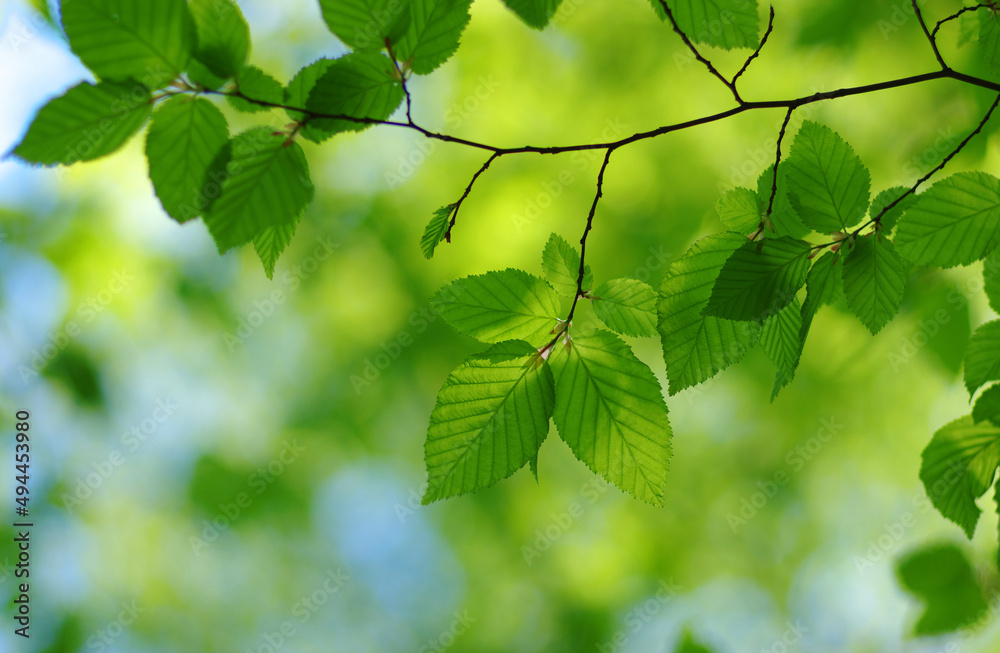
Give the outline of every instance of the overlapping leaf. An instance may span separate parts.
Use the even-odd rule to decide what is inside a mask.
[[[396,43],[403,37],[410,25],[410,0],[319,0],[323,17],[331,31],[344,43],[356,51],[378,51],[385,47],[385,42]]]
[[[797,365],[801,351],[801,334],[803,323],[800,303],[796,298],[791,303],[764,321],[760,337],[761,346],[768,358],[778,369],[779,373],[792,377]]]
[[[398,60],[409,62],[412,72],[422,75],[432,72],[451,57],[458,49],[461,35],[470,20],[469,9],[472,0],[410,0],[410,27],[395,48],[394,53]]]
[[[1000,384],[989,387],[985,390],[976,401],[972,414],[973,419],[976,424],[981,422],[988,421],[996,425],[1000,424]]]
[[[285,91],[278,81],[255,66],[246,66],[237,73],[236,80],[237,90],[243,97],[229,95],[228,98],[233,107],[240,111],[247,113],[257,113],[271,110],[277,105],[281,105],[285,96]]]
[[[711,298],[702,313],[733,320],[762,320],[780,310],[790,303],[797,290],[805,283],[809,269],[810,246],[803,241],[782,237],[746,243],[734,252],[723,266],[712,290]]]
[[[342,115],[360,119],[384,120],[390,116],[402,102],[404,95],[402,88],[393,75],[395,66],[386,56],[376,53],[353,53],[335,60],[315,82],[308,98],[306,108],[317,113],[338,116]],[[310,121],[310,125],[327,136],[344,131],[362,131],[371,124],[354,120],[321,118]]]
[[[846,258],[843,269],[843,286],[849,307],[874,336],[899,312],[906,280],[906,265],[899,257],[890,241],[877,235],[858,237]]]
[[[301,69],[292,79],[285,90],[285,104],[290,107],[307,108],[309,97],[318,80],[334,65],[335,59],[321,59]],[[319,144],[331,136],[333,132],[319,128],[311,122],[307,122],[300,131],[304,138]],[[300,111],[287,110],[288,115],[294,120],[300,122],[306,119],[306,114]]]
[[[634,279],[615,279],[600,284],[592,290],[592,303],[595,314],[612,330],[623,335],[638,337],[647,337],[656,335],[657,308],[656,293],[647,283]]]
[[[213,74],[223,79],[233,78],[246,65],[250,54],[250,33],[249,28],[238,5],[231,0],[189,0],[189,6],[197,29],[197,47],[193,56]]]
[[[563,238],[557,234],[552,233],[543,251],[542,265],[546,278],[560,294],[572,297],[577,294],[580,263],[580,253]],[[582,288],[585,291],[593,289],[593,277],[589,265],[585,266]]]
[[[762,204],[758,193],[750,189],[744,188],[734,188],[723,195],[716,204],[716,211],[721,221],[729,230],[740,233],[750,234],[758,229],[761,221]]]
[[[755,48],[758,43],[759,18],[757,0],[666,0],[679,26],[692,41],[728,49],[737,48]],[[649,0],[660,19],[667,19],[660,0]]]
[[[788,193],[789,187],[787,166],[781,166],[778,175],[778,182],[773,203],[769,217],[770,228],[763,233],[768,236],[781,237],[802,238],[810,233],[811,229],[804,224],[789,200]],[[774,166],[772,163],[757,179],[757,191],[761,201],[762,211],[766,211],[771,196],[774,176],[773,174]]]
[[[971,396],[987,382],[1000,380],[1000,319],[982,325],[975,331],[967,347],[964,364],[965,369],[964,374],[965,384]]]

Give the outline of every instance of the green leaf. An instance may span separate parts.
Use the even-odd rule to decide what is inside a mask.
[[[916,201],[916,195],[911,193],[890,210],[885,213],[880,220],[881,232],[886,235],[890,234],[904,212],[910,208]],[[869,212],[872,218],[878,215],[880,211],[901,196],[909,192],[909,187],[897,186],[884,190],[877,195],[872,202]]]
[[[817,232],[830,233],[847,230],[857,224],[865,215],[870,195],[870,175],[849,144],[828,127],[806,120],[794,139],[786,165],[788,169],[789,197],[803,223]]]
[[[221,252],[251,241],[269,227],[295,222],[313,198],[315,189],[310,179],[308,164],[300,146],[281,135],[274,135],[269,127],[258,127],[239,134],[231,142],[231,159],[226,167],[226,178],[222,185],[220,196],[205,213],[204,220],[218,247]]]
[[[932,503],[943,516],[961,527],[971,540],[981,511],[975,502],[992,484],[997,467],[1000,463],[1000,428],[990,423],[974,424],[972,416],[966,416],[952,422],[937,431],[923,452],[920,478]]]
[[[70,165],[76,162],[98,159],[117,150],[144,124],[151,111],[152,102],[150,93],[144,86],[106,82],[95,85],[82,83],[68,90],[63,96],[53,99],[39,111],[21,142],[12,153],[28,162],[45,165],[63,164]]]
[[[924,604],[924,610],[914,629],[914,635],[922,636],[937,635],[952,632],[971,625],[982,617],[988,607],[971,566],[963,553],[954,544],[939,544],[907,555],[897,566],[897,576],[905,589],[921,599]]]
[[[503,0],[504,4],[516,14],[524,23],[533,28],[540,30],[544,29],[555,14],[562,0]]]
[[[711,298],[702,313],[733,320],[761,320],[777,312],[790,303],[796,292],[806,281],[810,263],[808,258],[811,248],[806,242],[785,237],[746,243],[734,252],[723,266],[712,290]]]
[[[1000,319],[981,325],[974,333],[967,348],[964,362],[965,370],[964,374],[965,384],[971,396],[983,385],[988,382],[1000,380]]]
[[[457,205],[450,204],[438,209],[427,226],[422,237],[420,245],[425,257],[429,259],[433,257],[434,252],[438,244],[440,244],[445,237],[449,228],[451,215]]]
[[[380,54],[363,54],[355,53],[336,59],[316,81],[309,95],[305,108],[317,113],[329,115],[342,115],[357,118],[377,120],[388,119],[405,98],[402,88],[393,75],[395,71],[392,61]],[[314,119],[309,123],[327,137],[339,132],[350,131],[362,131],[372,124],[356,121],[332,119]]]
[[[761,332],[760,341],[763,349],[768,358],[778,369],[782,373],[790,379],[793,375],[798,362],[801,351],[801,334],[803,323],[801,312],[801,304],[796,298],[787,306],[764,321]]]
[[[984,291],[990,306],[995,312],[1000,313],[1000,255],[995,251],[985,260],[983,268]]]
[[[616,279],[599,284],[591,293],[592,305],[595,313],[602,322],[614,331],[624,335],[636,337],[648,337],[656,335],[657,309],[656,294],[652,287],[641,281],[633,279]]]
[[[734,188],[723,195],[716,204],[716,211],[721,221],[729,230],[749,235],[758,229],[762,218],[762,202],[757,192],[746,188]]]
[[[1000,75],[1000,16],[992,10],[978,11],[979,17],[979,37],[978,50],[981,58],[994,75]]]
[[[739,48],[755,48],[758,44],[759,18],[757,0],[666,0],[679,26],[693,42],[711,45],[726,49]],[[666,15],[659,0],[651,0],[651,4],[661,20],[666,20]]]
[[[670,265],[660,289],[658,312],[658,330],[661,336],[670,394],[674,395],[684,389],[706,381],[720,371],[739,361],[756,341],[760,328],[756,322],[736,322],[702,314],[711,296],[712,286],[726,260],[741,246],[747,242],[747,237],[732,233],[723,233],[704,238],[696,242],[685,254]]]
[[[48,25],[57,29],[58,29],[58,24],[53,15],[49,0],[30,0],[30,4],[42,17]]]
[[[182,223],[199,216],[209,205],[209,197],[205,190],[212,164],[229,141],[229,129],[225,118],[220,110],[207,99],[177,96],[160,105],[153,116],[146,142],[146,153],[153,187],[164,209],[172,218]]]
[[[593,330],[574,336],[569,344],[557,343],[549,359],[555,379],[556,397],[553,418],[560,435],[582,462],[619,488],[640,499],[661,506],[670,450],[671,432],[661,389],[652,371],[634,356],[630,348],[615,335],[607,331]]]
[[[899,257],[890,241],[877,235],[868,235],[856,239],[844,262],[843,273],[843,286],[849,307],[874,336],[898,313],[906,283],[906,265]]]
[[[788,181],[787,166],[783,166],[779,169],[777,190],[769,219],[770,228],[765,231],[765,235],[780,237],[802,238],[810,233],[811,229],[804,224],[796,212],[788,197]],[[774,165],[772,163],[758,178],[757,185],[758,195],[761,199],[762,212],[766,211],[772,189]]]
[[[335,59],[321,59],[300,70],[289,83],[285,91],[285,105],[292,107],[307,108],[309,97],[318,80],[334,65]],[[320,143],[327,139],[332,133],[317,127],[311,122],[306,122],[300,131],[303,137],[315,143]],[[298,123],[306,120],[306,114],[300,111],[286,110],[289,116]]]
[[[319,0],[323,17],[332,33],[346,45],[356,51],[376,52],[384,48],[386,39],[396,44],[406,32],[410,24],[410,0]]]
[[[231,105],[237,110],[247,113],[259,113],[274,109],[274,105],[282,105],[286,93],[278,81],[255,66],[247,65],[236,74],[236,90],[245,97],[228,96]],[[268,103],[264,105],[251,101],[253,100]]]
[[[290,243],[296,231],[298,224],[298,220],[268,227],[256,235],[253,240],[254,247],[264,267],[265,273],[268,279],[273,279],[275,264],[280,256]]]
[[[471,356],[449,376],[437,398],[437,403],[431,416],[425,448],[428,484],[422,503],[427,504],[440,499],[486,488],[509,476],[536,457],[539,448],[547,434],[555,400],[553,375],[548,365],[531,345],[518,341],[498,343],[485,352]]]
[[[61,7],[62,22],[72,50],[95,75],[106,81],[137,81],[152,89],[160,88],[179,77],[187,67],[196,42],[196,31],[186,0],[62,0]]]
[[[955,174],[937,183],[918,196],[914,204],[900,219],[897,227],[895,241],[901,256],[914,263],[950,267],[969,264],[985,256],[1000,243],[1000,180],[982,171]]]
[[[556,233],[552,233],[543,251],[542,264],[543,270],[547,279],[558,293],[571,297],[576,296],[578,288],[578,278],[581,259],[579,252],[563,238]],[[593,289],[593,277],[589,264],[585,267],[582,287],[584,291]]]
[[[432,72],[451,57],[458,50],[460,37],[470,20],[469,9],[472,0],[410,0],[410,27],[393,52],[399,61],[410,61],[410,68],[414,73],[422,75]]]
[[[988,421],[995,425],[1000,424],[1000,385],[993,385],[986,389],[977,400],[973,409],[972,416],[975,423],[977,424]]]
[[[553,338],[552,330],[557,326],[560,307],[559,297],[544,280],[517,269],[507,269],[468,277],[454,281],[436,294],[434,303],[441,317],[459,332],[484,342],[494,343],[512,339],[523,340],[539,348]]]
[[[193,56],[213,74],[223,79],[232,78],[247,64],[251,49],[249,28],[238,5],[231,0],[189,0],[189,5],[197,30],[197,48]]]

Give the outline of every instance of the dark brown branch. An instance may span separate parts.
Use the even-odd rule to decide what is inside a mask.
[[[996,2],[986,2],[971,6],[967,6],[947,17],[938,21],[931,33],[931,37],[936,39],[937,34],[943,25],[958,18],[964,14],[971,11],[975,11],[982,8],[987,8],[996,9]]]
[[[945,61],[937,45],[936,38],[928,28],[918,4],[917,0],[911,0],[912,6],[919,23],[931,47],[938,62],[943,70],[949,70],[949,67]]]
[[[739,77],[746,72],[753,60],[757,58],[765,45],[773,29],[775,14],[773,4],[770,9],[768,26],[760,43],[756,49],[748,58],[742,67],[733,78],[731,83],[734,88]]]
[[[776,155],[772,177],[772,185],[768,202],[766,215],[768,218],[772,214],[774,201],[777,193],[778,174],[778,170],[782,154],[782,143],[794,109],[790,107],[787,111],[779,132],[776,148]]]
[[[452,231],[455,225],[458,213],[462,205],[470,194],[477,180],[501,154],[495,151],[473,176],[460,199],[455,203],[448,229],[445,235],[445,240],[450,244]]]
[[[665,0],[658,0],[659,3],[672,26],[673,30],[679,35],[685,45],[695,58],[705,66],[711,74],[721,81],[729,90],[738,104],[744,103],[735,86],[735,82],[730,81],[718,71],[718,70],[708,59],[703,56],[687,35],[680,27],[675,18],[671,9]]]

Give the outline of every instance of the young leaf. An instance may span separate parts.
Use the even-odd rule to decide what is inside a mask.
[[[899,257],[890,241],[876,234],[857,238],[844,263],[843,270],[843,286],[849,307],[874,336],[899,312],[906,280],[906,265]]]
[[[197,30],[197,48],[193,56],[213,74],[223,79],[229,79],[235,76],[247,63],[250,53],[250,33],[249,28],[238,5],[231,0],[189,0],[189,5]]]
[[[458,50],[460,37],[470,20],[469,9],[472,0],[410,0],[410,27],[394,49],[394,53],[399,61],[410,62],[410,68],[416,74],[424,75],[432,72],[451,57]]]
[[[973,624],[986,612],[987,606],[973,569],[963,553],[954,544],[939,544],[907,555],[897,565],[897,575],[904,588],[921,599],[925,604],[923,613],[914,628],[914,635],[921,636],[939,635],[955,631]]]
[[[571,297],[576,296],[578,288],[578,279],[580,264],[580,253],[563,238],[556,233],[552,233],[543,251],[542,264],[543,270],[547,279],[558,293]],[[584,291],[593,290],[593,277],[589,265],[586,265],[582,287]]]
[[[540,30],[544,29],[555,14],[562,0],[503,0],[505,5],[515,13],[524,23],[533,28]]]
[[[770,226],[764,233],[768,236],[802,238],[810,233],[811,229],[804,224],[793,207],[788,197],[788,181],[787,166],[782,166],[779,170],[777,188],[771,212],[768,218]],[[772,164],[757,179],[757,192],[761,200],[762,212],[766,211],[772,190],[774,164]]]
[[[310,179],[308,165],[303,151],[297,143],[287,142],[285,135],[273,135],[271,128],[259,127],[239,134],[231,142],[232,159],[228,163],[226,177],[219,197],[204,214],[204,221],[221,252],[251,241],[267,228],[296,221],[313,198],[315,189]]]
[[[1000,463],[1000,428],[990,423],[975,424],[970,415],[951,422],[938,431],[923,452],[920,478],[932,503],[943,516],[960,526],[971,540],[981,511],[975,502],[991,485],[997,468]]]
[[[1000,180],[982,171],[955,174],[935,184],[918,196],[914,204],[900,219],[897,226],[895,241],[901,256],[918,265],[926,264],[947,267],[969,264],[983,257],[1000,243]]]
[[[916,201],[916,195],[911,193],[883,215],[880,221],[882,234],[889,235],[904,212],[910,208]],[[881,210],[899,197],[907,193],[909,188],[898,186],[884,190],[877,195],[872,202],[869,212],[872,218],[878,215]]]
[[[1000,16],[992,10],[988,9],[985,11],[979,10],[979,39],[978,50],[981,58],[994,75],[1000,74]]]
[[[437,246],[445,238],[450,224],[450,218],[455,207],[455,204],[450,204],[436,210],[433,217],[426,227],[420,243],[422,251],[427,259],[431,259]]]
[[[512,474],[534,458],[547,434],[555,400],[553,375],[548,365],[531,345],[519,340],[497,343],[485,352],[471,356],[450,375],[439,394],[431,416],[425,448],[428,484],[422,503],[427,504],[439,499],[475,491],[490,486]]]
[[[236,90],[244,97],[228,96],[231,105],[239,111],[247,113],[258,113],[270,110],[283,103],[285,92],[281,85],[278,81],[255,66],[247,65],[236,74]],[[250,101],[253,100],[268,103],[263,105]]]
[[[716,211],[721,221],[729,230],[749,235],[758,229],[762,218],[762,202],[757,192],[746,188],[734,188],[723,195],[716,204]]]
[[[433,301],[442,318],[459,332],[484,342],[493,343],[514,339],[523,340],[539,348],[553,338],[552,330],[557,326],[560,307],[558,296],[544,280],[517,269],[507,269],[468,277],[453,282],[437,293]]]
[[[410,25],[410,0],[319,0],[323,17],[332,33],[346,45],[356,51],[374,52],[383,49],[387,39],[393,44],[398,42]]]
[[[268,279],[273,279],[275,264],[280,256],[290,243],[298,226],[298,220],[267,227],[253,238],[253,245],[262,263]]]
[[[702,314],[710,299],[712,286],[726,260],[742,245],[747,242],[747,237],[732,233],[723,233],[704,238],[696,242],[685,254],[670,265],[660,289],[658,311],[658,330],[661,336],[670,394],[674,395],[684,389],[706,381],[720,371],[739,361],[756,342],[760,327],[756,322],[737,322]]]
[[[728,49],[737,48],[755,48],[758,44],[758,9],[757,0],[666,0],[679,26],[692,41]],[[667,19],[660,0],[650,0],[655,12],[663,20]]]
[[[182,223],[197,217],[207,208],[209,201],[205,188],[211,166],[229,140],[228,124],[222,113],[213,103],[204,99],[179,96],[162,103],[153,115],[146,142],[146,153],[153,187],[164,209],[172,218]]]
[[[778,369],[790,381],[797,366],[801,350],[801,334],[803,323],[801,312],[801,304],[796,298],[784,308],[764,321],[761,332],[760,341],[763,349],[768,358]]]
[[[63,164],[70,165],[76,162],[98,159],[117,150],[144,124],[150,113],[152,101],[148,89],[140,85],[105,82],[94,85],[82,83],[68,90],[63,96],[53,99],[39,111],[20,144],[13,150],[13,154],[28,162],[45,165]]]
[[[702,313],[733,320],[762,320],[780,310],[790,302],[799,288],[805,283],[809,269],[810,246],[803,241],[782,237],[746,243],[734,252],[722,267],[708,303]]]
[[[186,69],[196,42],[195,27],[186,0],[63,0],[61,4],[62,22],[72,50],[95,75],[106,81],[136,80],[151,89],[161,88],[176,78]]]
[[[809,121],[805,121],[793,142],[786,165],[788,169],[789,197],[803,223],[817,232],[827,233],[845,231],[859,222],[868,208],[871,176],[849,144],[828,127]]]
[[[323,75],[317,79],[309,95],[305,108],[315,112],[330,115],[343,115],[361,119],[384,120],[389,118],[403,100],[404,94],[401,86],[394,77],[394,65],[385,55],[354,53],[334,60]],[[344,131],[361,131],[371,126],[370,123],[338,119],[313,119],[310,124],[327,136]]]
[[[973,419],[976,424],[983,422],[988,421],[997,426],[1000,421],[1000,384],[989,387],[985,390],[976,401],[972,414]]]
[[[602,322],[614,331],[624,335],[636,337],[648,337],[656,335],[656,295],[652,287],[641,281],[633,279],[617,279],[602,283],[592,290],[591,296],[594,312]]]
[[[1000,319],[982,325],[975,331],[967,347],[964,364],[965,370],[964,374],[965,384],[971,396],[983,385],[988,382],[1000,380]]]
[[[569,344],[557,343],[549,359],[555,379],[556,397],[553,418],[560,435],[577,457],[595,472],[633,496],[656,505],[662,505],[664,484],[670,452],[670,428],[661,389],[652,371],[634,356],[630,348],[615,335],[607,331],[595,330],[573,336]]]

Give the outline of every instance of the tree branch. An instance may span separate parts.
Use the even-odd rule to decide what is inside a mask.
[[[675,32],[679,35],[686,46],[696,59],[704,65],[712,75],[718,79],[729,89],[737,103],[742,105],[743,101],[738,92],[735,86],[735,81],[730,81],[718,71],[712,63],[702,55],[687,35],[680,27],[675,18],[671,9],[665,0],[657,0],[665,13]]]
[[[474,185],[479,177],[489,168],[493,161],[501,156],[499,152],[494,152],[479,169],[473,176],[460,199],[455,203],[448,229],[445,234],[445,240],[451,244],[451,239],[452,231],[455,225],[458,213],[462,205],[470,194]]]
[[[749,67],[753,60],[757,58],[765,45],[773,29],[775,14],[773,4],[770,8],[769,20],[767,29],[760,43],[754,52],[748,58],[742,67],[733,78],[731,83],[734,88],[738,79]]]
[[[967,6],[947,17],[938,21],[931,33],[931,37],[936,39],[937,34],[943,25],[958,18],[967,12],[974,11],[983,8],[997,9],[996,2],[985,2],[972,6]]]
[[[946,63],[937,45],[936,39],[929,29],[923,17],[920,9],[917,0],[911,0],[912,6],[919,23],[931,47],[938,62],[943,70],[949,70],[950,68]]]
[[[772,185],[767,207],[766,217],[769,218],[773,210],[773,206],[777,191],[778,169],[781,161],[782,149],[782,143],[794,109],[790,107],[787,111],[778,135],[776,149],[776,155],[772,177]]]

